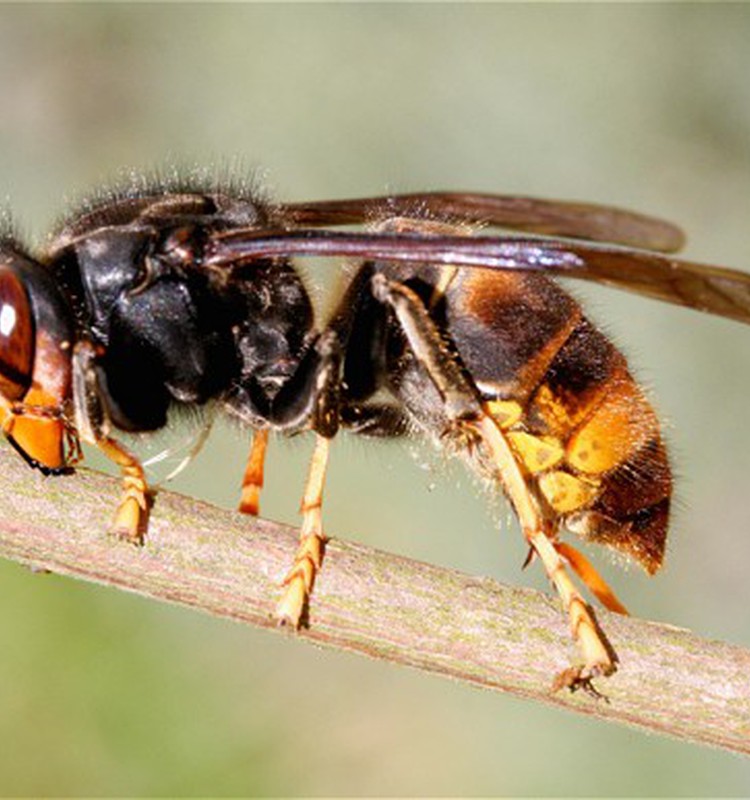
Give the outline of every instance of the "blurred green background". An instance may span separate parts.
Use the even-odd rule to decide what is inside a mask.
[[[530,5],[84,5],[0,7],[0,189],[29,239],[40,241],[66,202],[128,167],[151,168],[170,159],[200,164],[233,162],[267,169],[267,183],[279,198],[306,199],[443,188],[509,192],[610,203],[672,218],[687,228],[691,259],[750,267],[750,5]],[[0,794],[300,795],[471,794],[560,795],[745,795],[750,793],[750,763],[739,758],[609,725],[350,656],[53,576],[38,577],[11,563],[0,565]],[[750,541],[750,433],[747,422],[750,363],[750,331],[735,324],[610,291],[574,287],[631,358],[667,422],[680,487],[666,570],[655,579],[609,567],[607,554],[598,560],[633,613],[750,645]],[[464,474],[407,445],[368,445],[342,437],[334,452],[325,516],[328,533],[509,582],[546,587],[538,569],[519,572],[525,551],[505,511],[489,511]],[[174,487],[230,507],[234,505],[247,447],[245,434],[224,426]],[[272,449],[263,508],[267,516],[294,522],[310,447],[298,440]],[[312,282],[323,291],[334,269],[307,267]]]

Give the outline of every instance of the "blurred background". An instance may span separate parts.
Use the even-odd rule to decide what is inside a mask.
[[[432,189],[495,191],[610,203],[674,219],[688,230],[690,259],[750,268],[750,5],[502,5],[92,5],[0,7],[0,190],[29,242],[40,242],[68,202],[127,168],[149,169],[170,161],[265,169],[264,183],[278,198],[301,200]],[[741,759],[343,654],[54,576],[36,576],[7,561],[0,565],[0,795],[76,795],[742,795],[750,793],[750,763]],[[667,565],[656,579],[614,568],[605,552],[597,561],[633,614],[686,627],[705,635],[749,646],[750,460],[747,396],[750,386],[750,331],[740,325],[607,290],[575,285],[574,291],[627,353],[667,423],[679,485]],[[325,516],[328,533],[506,582],[546,587],[539,569],[520,572],[525,550],[505,510],[489,509],[465,475],[409,444],[370,444],[341,437],[334,451]],[[233,507],[250,437],[219,425],[203,453],[175,483],[175,489]],[[294,523],[310,448],[298,439],[271,449],[264,515]],[[322,308],[337,270],[328,265],[306,266]]]

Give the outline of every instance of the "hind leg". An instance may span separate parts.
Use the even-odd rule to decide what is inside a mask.
[[[429,378],[441,399],[443,416],[447,421],[447,428],[443,435],[455,441],[472,455],[502,486],[519,519],[524,536],[539,558],[559,596],[569,621],[572,635],[578,645],[583,658],[583,665],[566,670],[556,680],[556,687],[566,686],[572,689],[589,686],[593,677],[612,674],[616,670],[615,659],[593,617],[593,613],[575,586],[553,542],[553,521],[545,518],[530,488],[501,428],[481,401],[475,388],[466,378],[460,366],[446,348],[440,333],[419,296],[405,285],[377,274],[373,279],[373,295],[391,308],[413,355]]]

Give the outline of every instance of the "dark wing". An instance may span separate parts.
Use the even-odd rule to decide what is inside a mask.
[[[368,198],[284,204],[278,209],[284,219],[296,226],[330,226],[369,223],[396,216],[478,223],[545,235],[572,237],[619,244],[664,252],[675,252],[683,247],[685,239],[684,234],[677,226],[659,219],[616,208],[591,204],[546,200],[518,196],[452,192],[428,192]]]
[[[208,244],[205,262],[207,266],[227,267],[261,258],[286,256],[351,257],[368,260],[386,260],[404,262],[429,262],[469,267],[506,270],[541,271],[555,276],[586,279],[750,324],[750,275],[738,271],[679,260],[653,252],[570,240],[523,237],[450,236],[403,233],[362,233],[309,229],[284,230],[280,231],[242,229],[215,235]]]

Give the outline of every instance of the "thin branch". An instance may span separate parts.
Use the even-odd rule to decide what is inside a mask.
[[[597,700],[583,693],[550,692],[553,675],[567,666],[572,648],[562,613],[553,597],[405,559],[336,539],[328,544],[324,567],[315,588],[308,629],[299,632],[299,638],[448,676],[454,679],[546,702],[582,713],[744,753],[750,753],[750,651],[697,637],[684,630],[599,612],[600,621],[618,655],[621,671],[597,685],[608,700]],[[73,477],[46,479],[33,472],[9,450],[0,450],[0,556],[55,572],[195,608],[260,627],[275,628],[272,614],[280,583],[296,548],[296,531],[264,520],[255,521],[176,494],[161,493],[156,500],[147,544],[141,550],[114,540],[104,533],[120,485],[115,480],[86,470]]]

